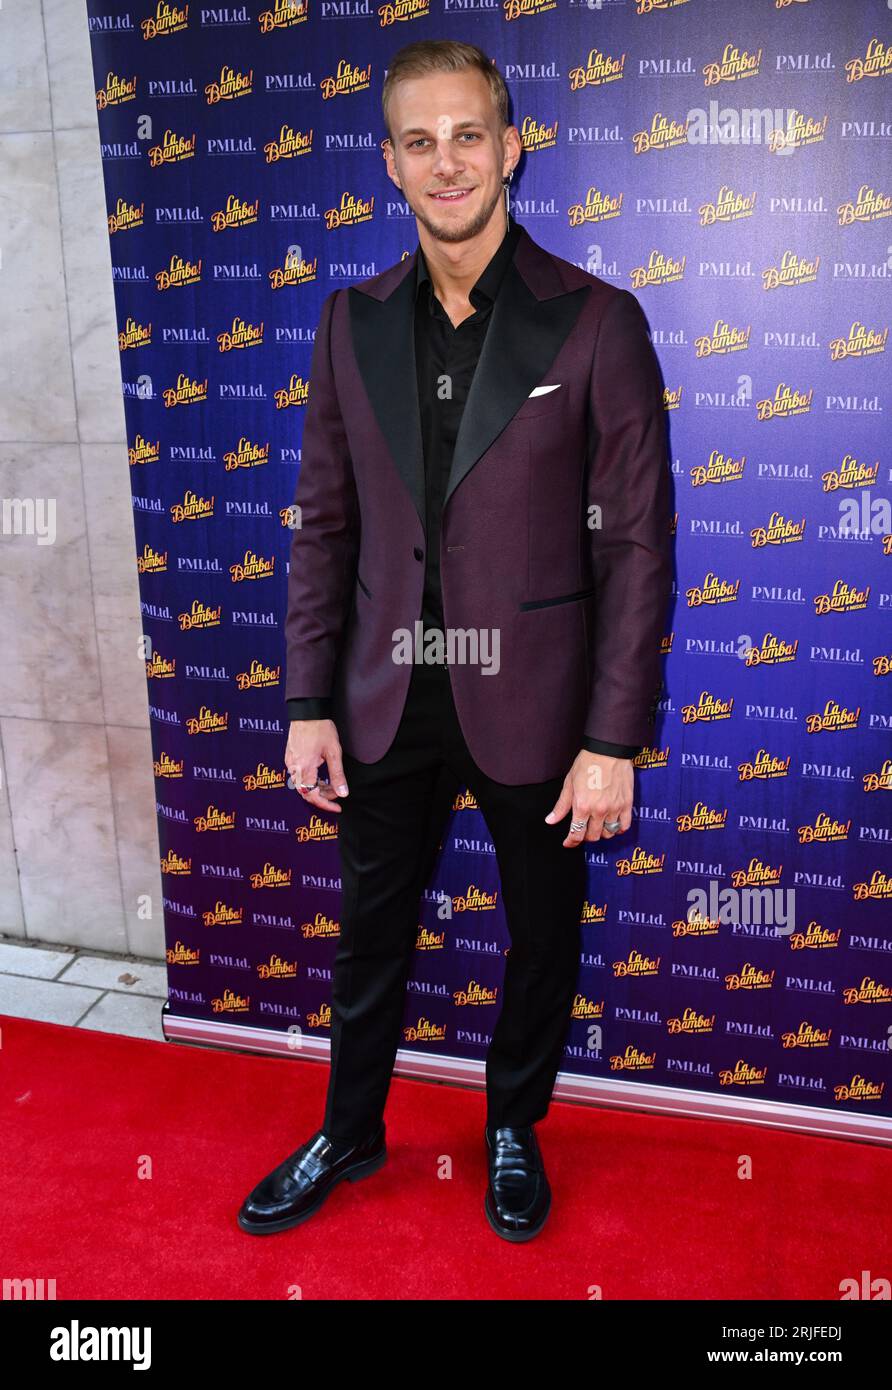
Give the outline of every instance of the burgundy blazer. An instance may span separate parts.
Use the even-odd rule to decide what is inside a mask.
[[[670,477],[661,378],[637,297],[545,250],[523,228],[495,305],[461,420],[442,513],[440,568],[444,625],[456,638],[449,669],[456,710],[469,751],[484,774],[511,786],[566,776],[585,737],[626,745],[650,745],[662,683],[661,643],[672,585]],[[395,658],[398,637],[407,636],[410,655],[422,608],[425,544],[424,464],[415,368],[413,295],[418,251],[361,284],[335,290],[324,301],[314,345],[290,554],[286,620],[286,699],[329,695],[341,745],[361,762],[375,762],[388,752],[404,709],[412,666]]]

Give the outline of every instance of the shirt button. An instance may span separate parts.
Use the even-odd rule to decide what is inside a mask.
[[[423,558],[423,553],[422,549],[416,546],[413,551],[414,557],[417,561],[421,561]]]

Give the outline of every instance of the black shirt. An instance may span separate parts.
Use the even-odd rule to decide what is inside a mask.
[[[439,563],[442,508],[459,427],[498,291],[520,235],[521,227],[509,214],[507,230],[499,246],[468,294],[474,312],[454,327],[436,295],[422,249],[418,252],[415,299],[415,343],[418,397],[424,453],[427,530],[424,593],[422,612],[423,628],[443,626]]]
[[[443,627],[439,563],[441,515],[455,444],[465,404],[489,324],[492,309],[508,265],[514,255],[521,228],[509,212],[507,230],[499,246],[468,294],[474,312],[455,327],[435,294],[422,248],[418,248],[415,290],[415,338],[416,376],[424,459],[427,530],[422,620],[425,629]],[[331,699],[324,697],[307,697],[287,700],[289,719],[331,718]],[[626,758],[634,757],[642,748],[608,743],[583,736],[580,744],[588,750]]]

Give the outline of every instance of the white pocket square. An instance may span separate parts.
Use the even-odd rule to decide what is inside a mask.
[[[529,393],[532,398],[552,391],[558,388],[562,383],[556,383],[549,385],[539,386],[535,388]]]

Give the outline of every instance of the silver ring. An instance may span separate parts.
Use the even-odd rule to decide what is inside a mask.
[[[587,823],[588,818],[581,820],[575,820],[571,821],[570,830],[573,832],[583,829]]]
[[[621,823],[619,820],[610,822],[604,821],[604,828],[610,831],[616,831],[619,827]]]
[[[311,791],[316,789],[319,786],[318,782],[310,786],[306,784],[299,784],[299,790],[306,791]]]

